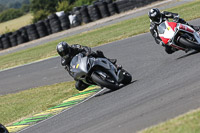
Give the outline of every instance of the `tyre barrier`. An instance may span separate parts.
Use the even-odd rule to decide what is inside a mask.
[[[74,12],[75,16],[76,16],[76,20],[74,24],[73,23],[73,27],[75,27],[81,25],[82,21],[81,13],[80,10],[78,10]]]
[[[11,35],[11,33],[6,33],[8,34],[4,34],[1,39],[2,45],[3,50],[4,49],[8,49],[7,48],[11,47],[10,38],[9,40],[9,35]]]
[[[103,1],[94,3],[95,6],[96,4],[98,8],[103,19],[104,18],[110,16],[110,11],[109,13],[108,7],[106,2],[101,2]]]
[[[20,34],[18,34],[17,37],[17,41],[18,45],[23,43],[27,42],[25,38],[26,37],[24,37]]]
[[[39,21],[35,24],[36,26],[36,28],[38,32],[38,34],[40,38],[48,35],[48,32],[46,27],[44,21]]]
[[[99,10],[97,6],[95,5],[90,5],[87,7],[89,15],[92,21],[94,21],[98,20],[102,18]]]
[[[117,9],[119,13],[127,11],[135,8],[136,7],[136,3],[133,1],[118,1],[114,2],[116,5]],[[139,4],[138,2],[137,4]]]
[[[18,30],[20,32],[16,32],[19,33],[16,35],[21,36],[22,36],[23,39],[19,39],[19,40],[18,44],[25,43],[23,42],[28,42],[29,40],[29,39],[26,27],[23,27]]]
[[[64,11],[58,12],[54,14],[49,15],[45,20],[42,20],[34,24],[31,24],[27,26],[23,27],[16,31],[12,33],[12,32],[6,34],[0,35],[0,50],[6,49],[14,46],[43,37],[44,37],[53,33],[56,33],[61,31],[64,30],[81,25],[83,23],[87,23],[101,19],[112,15],[130,10],[136,8],[149,4],[156,1],[163,1],[161,0],[118,0],[113,2],[113,0],[97,0],[91,5],[84,5],[80,7],[74,7],[72,11],[72,14],[70,16],[68,13],[64,13]]]
[[[108,9],[110,13],[110,15],[113,15],[119,13],[119,11],[118,11],[115,3],[110,3],[106,6],[108,6]]]
[[[39,35],[37,30],[35,24],[31,24],[27,26],[26,27],[29,41],[30,40],[31,41],[39,38]]]
[[[70,14],[69,17],[69,19],[71,27],[75,27],[81,25],[81,23],[78,19],[77,15],[75,14]]]
[[[11,47],[17,46],[18,45],[17,40],[17,32],[18,31],[14,32],[9,36]]]
[[[62,29],[60,21],[57,15],[56,14],[52,14],[48,16],[49,22],[51,29],[52,33],[56,33],[60,31],[62,31]]]
[[[50,27],[49,19],[48,18],[44,20],[45,25],[47,29],[47,31],[49,35],[52,34],[51,25]]]
[[[1,40],[2,36],[0,34],[0,50],[4,49],[3,48],[3,45]]]
[[[60,22],[61,22],[61,26],[63,30],[66,30],[70,28],[70,22],[67,14],[66,13],[62,14],[59,18]]]
[[[91,22],[91,21],[88,11],[87,6],[82,6],[80,10],[81,14],[82,21],[83,23],[87,23]]]

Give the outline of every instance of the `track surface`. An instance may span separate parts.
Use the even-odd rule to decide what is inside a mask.
[[[135,81],[131,84],[116,91],[111,92],[107,90],[102,94],[91,99],[85,103],[75,107],[70,110],[39,124],[22,131],[22,133],[80,133],[132,133],[147,127],[166,120],[188,111],[199,107],[200,103],[200,68],[199,70],[200,62],[200,53],[191,52],[186,54],[183,52],[177,52],[171,55],[166,54],[161,46],[155,44],[154,40],[149,33],[148,33],[118,41],[97,48],[103,50],[106,56],[112,58],[117,58],[119,63],[132,74]],[[24,89],[40,85],[43,83],[47,84],[69,80],[72,80],[69,77],[60,65],[60,60],[58,57],[41,62],[5,71],[0,72],[0,84],[1,88],[10,87],[9,90],[1,89],[0,95],[18,91],[22,88]],[[199,20],[191,22],[197,26],[199,21]],[[25,84],[24,85],[20,84],[22,80]],[[14,88],[11,84],[15,84]]]
[[[0,71],[0,95],[4,95],[10,93],[16,93],[16,92],[40,86],[49,85],[60,82],[68,81],[73,80],[62,67],[60,64],[60,59],[57,59],[60,57],[56,57],[56,58],[49,59],[44,61],[28,65],[27,65],[4,71]],[[57,37],[53,37],[49,39],[48,40],[49,41],[64,37],[83,32],[89,30],[97,28],[119,22],[120,21],[125,20],[143,15],[147,13],[149,9],[148,8],[143,10],[139,10],[138,12],[123,16],[104,23],[87,28],[68,33],[63,36]],[[114,48],[107,49],[103,47],[94,48],[95,50],[100,48],[101,49],[106,52],[105,53],[107,57],[113,58],[117,57],[117,59],[118,59],[122,58],[120,56],[116,55],[115,50],[111,50]],[[37,45],[43,44],[45,40],[47,41],[47,39],[45,39],[44,40],[36,42],[30,45],[23,47],[16,48],[6,52],[2,51],[0,54],[7,54],[11,52],[13,52]],[[183,1],[173,2],[174,3],[169,2],[168,4],[160,5],[158,8],[163,9],[171,7],[182,4],[189,1],[184,0]],[[124,40],[122,45],[120,46],[123,47],[126,42],[126,40]],[[195,21],[194,20],[193,24],[197,25],[199,24]],[[124,53],[127,51],[125,50],[122,52]],[[112,43],[110,44],[115,44],[116,42]],[[141,52],[142,54],[142,51],[138,51],[139,53]],[[137,53],[135,53],[135,56],[137,56]],[[138,46],[140,47],[138,48],[142,47],[144,46]]]
[[[85,103],[75,107],[70,110],[50,119],[21,132],[23,133],[56,133],[54,132],[64,133],[68,132],[73,133],[132,133],[165,120],[199,107],[200,103],[200,68],[199,70],[200,62],[200,53],[191,52],[187,54],[181,51],[171,55],[166,54],[161,46],[155,44],[150,34],[145,34],[112,43],[99,48],[104,51],[108,57],[116,57],[119,63],[123,65],[133,76],[136,81],[129,85],[113,92],[106,91],[97,97],[91,99]]]

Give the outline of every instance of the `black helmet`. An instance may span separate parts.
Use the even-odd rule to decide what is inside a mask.
[[[6,126],[5,128],[1,123],[0,125],[0,133],[9,133],[7,129],[6,130]]]
[[[158,10],[160,9],[154,8],[152,9],[148,12],[148,14],[149,18],[154,22],[157,24],[160,24],[162,21],[162,16],[160,11]]]
[[[69,57],[70,51],[70,46],[65,42],[60,42],[57,46],[56,48],[58,53],[60,56],[65,58]]]

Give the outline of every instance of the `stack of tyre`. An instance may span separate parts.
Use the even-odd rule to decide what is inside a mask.
[[[49,35],[52,34],[51,26],[50,25],[48,17],[47,20],[46,18],[43,22],[45,23],[46,29]]]
[[[120,12],[118,10],[116,4],[117,3],[112,2],[112,0],[111,1],[107,1],[107,4],[108,10],[110,14],[111,15],[113,15]]]
[[[72,27],[76,27],[80,25],[81,25],[82,21],[82,17],[80,9],[82,8],[80,7],[77,7],[73,8],[73,9],[69,17],[70,19],[71,28]]]
[[[2,49],[6,49],[10,47],[11,47],[11,45],[9,37],[12,33],[11,32],[6,34],[5,34],[1,36]]]
[[[87,23],[91,22],[91,21],[88,11],[87,5],[83,5],[85,6],[82,6],[80,10],[81,14],[81,18],[83,23]]]
[[[56,14],[52,14],[48,16],[49,22],[51,29],[52,33],[56,33],[60,31],[62,31],[61,23],[57,15]]]
[[[28,39],[31,41],[39,38],[39,35],[35,24],[31,24],[27,26],[26,27],[27,32],[28,36]]]
[[[29,41],[29,39],[26,27],[24,27],[20,28],[17,32],[16,30],[17,34],[17,41],[18,45]]]
[[[66,30],[70,28],[70,24],[68,16],[69,15],[63,12],[59,15],[59,18],[61,25],[62,30]]]
[[[17,40],[17,33],[18,35],[17,31],[15,32],[13,32],[13,33],[9,35],[10,45],[12,47],[17,46],[18,45]]]
[[[0,50],[4,49],[3,48],[2,41],[1,40],[2,36],[0,34]]]
[[[91,19],[91,21],[95,21],[101,19],[102,18],[99,10],[97,6],[98,5],[92,4],[94,5],[90,5],[87,7],[89,15]]]
[[[47,29],[43,20],[41,21],[39,21],[35,24],[37,32],[38,32],[39,38],[44,37],[48,35],[49,35]]]
[[[136,2],[133,0],[129,1],[116,1],[114,2],[116,6],[119,13],[127,11],[135,8],[136,6]]]
[[[108,9],[107,2],[103,1],[96,1],[98,2],[94,2],[94,6],[95,4],[98,8],[101,16],[103,18],[110,16],[110,13]]]

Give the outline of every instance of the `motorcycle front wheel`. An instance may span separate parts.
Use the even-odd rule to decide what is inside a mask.
[[[91,77],[93,81],[94,82],[98,85],[102,87],[105,87],[112,90],[115,90],[119,88],[119,85],[115,84],[117,83],[112,83],[106,80],[101,76],[94,72],[91,74]]]
[[[124,77],[121,83],[125,85],[130,84],[132,80],[132,77],[130,73],[123,69],[122,68],[123,75]]]

